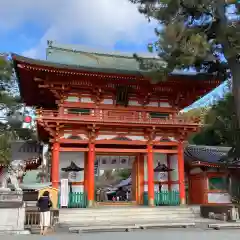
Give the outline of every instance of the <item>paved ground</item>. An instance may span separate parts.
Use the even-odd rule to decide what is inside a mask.
[[[207,239],[216,240],[235,240],[239,239],[240,230],[218,230],[220,231],[213,230],[191,229],[156,229],[158,230],[153,230],[130,232],[122,232],[116,233],[117,232],[104,233],[94,233],[72,234],[68,234],[60,233],[55,235],[43,236],[36,235],[16,236],[7,236],[8,240],[14,239],[35,240],[45,240],[43,239],[50,240],[80,240],[96,240],[94,239],[103,240],[130,240],[135,239],[139,240],[154,239],[158,239],[175,240],[180,238],[186,240],[203,240]],[[0,236],[1,240],[5,236]]]

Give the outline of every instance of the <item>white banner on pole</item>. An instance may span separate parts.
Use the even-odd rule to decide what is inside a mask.
[[[60,203],[61,207],[67,207],[68,205],[69,188],[68,179],[61,179],[61,188],[60,195],[61,193],[60,198]]]

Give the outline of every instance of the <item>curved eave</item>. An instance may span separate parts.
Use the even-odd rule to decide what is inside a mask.
[[[121,75],[128,75],[129,77],[136,78],[139,80],[146,80],[146,74],[150,71],[132,70],[123,69],[109,68],[100,68],[84,66],[76,65],[69,65],[60,63],[56,63],[44,60],[38,60],[25,57],[12,53],[12,57],[14,64],[15,62],[14,68],[19,67],[15,64],[17,63],[27,64],[29,68],[34,68],[44,71],[49,72],[61,72],[66,74],[70,74],[74,75],[88,73],[93,73],[97,75],[101,73],[109,75],[109,78],[113,76],[108,74],[118,75],[119,78],[121,78]],[[219,79],[217,79],[215,75],[206,73],[190,74],[185,74],[173,73],[169,75],[170,79],[171,77],[188,80],[204,81],[211,82],[215,85],[220,83]],[[122,76],[122,78],[126,78],[126,76]]]
[[[224,166],[224,164],[217,164],[208,162],[198,161],[194,161],[190,163],[191,167],[207,167],[216,168],[220,168]]]
[[[110,68],[99,68],[82,66],[61,64],[47,61],[33,59],[20,56],[16,54],[12,54],[12,58],[18,81],[21,96],[24,102],[29,106],[41,106],[45,108],[55,108],[56,106],[55,102],[56,98],[49,89],[39,89],[38,83],[34,80],[40,77],[38,76],[48,79],[48,81],[54,81],[54,77],[53,75],[58,76],[64,80],[70,77],[75,78],[79,76],[82,79],[88,77],[92,79],[104,80],[120,80],[127,84],[136,83],[136,81],[143,80],[151,87],[150,80],[146,71],[138,71]],[[155,88],[169,87],[175,91],[172,92],[176,95],[180,88],[196,88],[195,94],[190,96],[188,101],[184,101],[180,107],[183,108],[197,100],[202,96],[206,94],[216,87],[220,85],[221,82],[217,79],[215,75],[209,74],[178,74],[174,73],[169,75],[167,82],[160,82],[152,87]],[[51,75],[52,77],[48,77],[47,75]]]
[[[110,76],[108,77],[112,77],[112,75],[125,75],[121,77],[123,78],[126,75],[133,78],[144,79],[143,72],[139,71],[124,70],[120,69],[104,68],[98,68],[83,66],[73,65],[69,65],[60,63],[56,63],[48,61],[42,60],[38,60],[25,57],[16,54],[12,54],[12,58],[15,65],[17,68],[16,63],[22,64],[26,64],[31,69],[40,70],[48,72],[58,72],[63,74],[80,75],[84,75],[84,73],[88,74],[90,73],[98,75],[99,73],[105,74],[105,77]]]

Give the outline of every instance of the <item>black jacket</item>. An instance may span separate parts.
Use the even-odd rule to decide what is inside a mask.
[[[39,198],[37,203],[37,207],[38,207],[40,212],[43,212],[50,211],[51,206],[52,208],[52,203],[49,197],[45,196],[43,196]]]

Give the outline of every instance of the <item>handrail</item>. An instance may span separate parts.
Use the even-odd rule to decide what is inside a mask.
[[[38,210],[36,209],[30,209],[32,210],[26,209],[25,217],[25,221],[24,224],[25,228],[39,227],[40,221],[40,214]],[[57,210],[51,210],[50,215],[50,221],[51,227],[54,227],[58,222],[59,215],[59,211]]]
[[[103,110],[100,109],[96,110],[91,110],[91,114],[81,113],[67,113],[69,114],[63,113],[61,114],[57,111],[46,110],[42,110],[40,114],[38,115],[38,119],[42,119],[67,120],[74,120],[95,122],[112,123],[125,123],[146,124],[159,124],[163,125],[174,124],[172,125],[179,124],[185,124],[195,126],[200,126],[200,123],[194,119],[187,119],[181,116],[172,117],[164,118],[151,118],[151,116],[145,112],[135,111],[124,112],[111,110]]]

